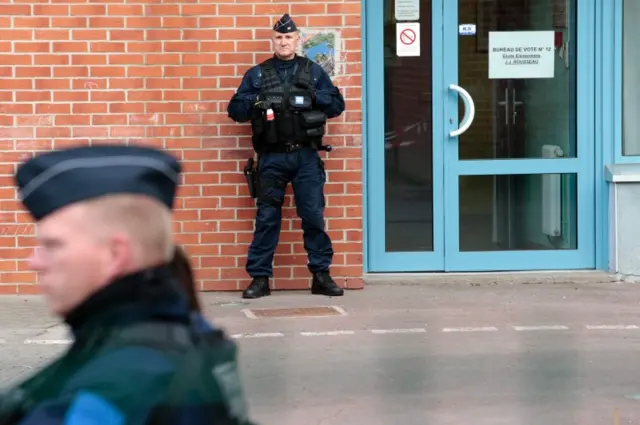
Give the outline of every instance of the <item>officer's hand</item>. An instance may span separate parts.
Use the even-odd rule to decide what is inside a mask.
[[[270,108],[271,106],[270,102],[261,101],[257,101],[253,103],[253,108],[257,110],[266,110]]]

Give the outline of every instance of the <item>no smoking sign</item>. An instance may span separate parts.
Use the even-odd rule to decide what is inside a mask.
[[[400,57],[413,57],[420,56],[420,23],[398,23],[396,26],[396,45],[397,55]]]
[[[403,44],[408,45],[409,45],[413,44],[416,40],[417,35],[416,34],[413,30],[409,29],[406,29],[400,33],[400,40]]]

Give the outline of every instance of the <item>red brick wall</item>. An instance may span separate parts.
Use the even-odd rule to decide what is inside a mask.
[[[314,1],[222,0],[218,1],[174,0],[97,0],[87,3],[83,0],[0,0],[0,73],[0,212],[0,293],[35,293],[36,276],[25,261],[34,246],[34,227],[17,202],[12,177],[17,162],[37,151],[116,139],[166,148],[182,160],[186,171],[175,214],[177,238],[191,253],[202,290],[240,290],[249,282],[244,270],[247,247],[251,240],[255,207],[248,195],[241,171],[243,164],[251,154],[248,125],[235,125],[226,116],[226,106],[246,69],[270,55],[270,28],[283,12],[291,13],[300,26],[341,30],[343,74],[333,79],[347,99],[347,113],[330,123],[328,142],[336,148],[325,157],[328,172],[326,218],[336,253],[333,270],[339,284],[354,288],[361,287],[363,252],[362,244],[361,21],[360,0]],[[286,202],[281,240],[276,257],[275,288],[308,288],[309,280],[299,221],[290,195]]]

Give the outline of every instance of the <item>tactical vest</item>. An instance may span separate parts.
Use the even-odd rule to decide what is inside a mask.
[[[184,414],[191,417],[190,423],[217,423],[229,425],[252,425],[247,416],[245,400],[237,370],[237,348],[234,342],[225,337],[221,331],[215,330],[203,335],[194,343],[192,330],[184,324],[160,322],[138,323],[117,331],[95,336],[80,353],[76,353],[72,360],[64,357],[57,360],[42,371],[0,397],[0,425],[16,425],[25,415],[49,397],[56,395],[68,379],[85,364],[106,351],[120,347],[137,346],[155,347],[171,357],[177,366],[172,379],[165,402],[153,409],[146,423],[150,425],[174,424],[178,414]]]
[[[273,57],[260,65],[262,76],[261,88],[258,100],[260,107],[254,108],[252,119],[253,141],[254,147],[257,151],[268,150],[276,150],[283,145],[294,144],[299,144],[317,148],[321,144],[327,118],[323,111],[314,110],[314,90],[311,71],[313,62],[306,57],[297,57],[294,76],[291,83],[283,83],[273,63]],[[275,116],[270,117],[268,113],[270,108]]]

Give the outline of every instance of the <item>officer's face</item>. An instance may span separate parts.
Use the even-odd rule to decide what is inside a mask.
[[[300,39],[299,32],[284,34],[274,31],[272,38],[274,45],[275,53],[279,58],[287,60],[293,58]]]
[[[89,295],[107,284],[113,276],[113,263],[109,245],[95,235],[97,234],[91,215],[87,213],[87,208],[81,204],[75,204],[57,211],[38,223],[37,234],[38,244],[30,260],[32,268],[39,273],[39,284],[52,312],[61,316],[71,311],[85,300]]]

